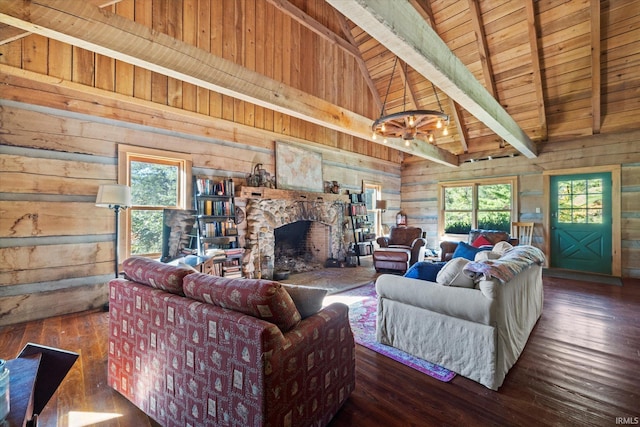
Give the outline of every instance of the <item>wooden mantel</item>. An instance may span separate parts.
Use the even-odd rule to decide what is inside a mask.
[[[347,203],[349,199],[347,195],[318,192],[314,192],[295,190],[274,189],[266,187],[258,187],[240,186],[236,192],[236,197],[250,199],[294,200],[316,202],[330,202],[339,201]]]

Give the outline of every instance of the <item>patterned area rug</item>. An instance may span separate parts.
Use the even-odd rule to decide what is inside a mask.
[[[454,378],[456,374],[444,368],[408,354],[395,348],[377,342],[375,338],[376,326],[377,296],[375,290],[375,283],[372,282],[363,286],[344,292],[325,297],[325,305],[338,301],[349,305],[349,312],[350,322],[356,343],[392,359],[443,382],[447,382]]]

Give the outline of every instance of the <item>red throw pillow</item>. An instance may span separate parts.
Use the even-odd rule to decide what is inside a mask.
[[[473,246],[477,248],[488,245],[492,247],[493,243],[487,239],[484,235],[480,235],[479,237],[475,239],[472,243],[472,247]]]

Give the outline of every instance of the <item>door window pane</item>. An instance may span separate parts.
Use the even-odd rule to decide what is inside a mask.
[[[562,181],[558,181],[558,221],[562,223],[574,223],[578,224],[595,223],[602,223],[603,219],[602,206],[602,201],[603,183],[602,179],[576,179],[578,180]]]

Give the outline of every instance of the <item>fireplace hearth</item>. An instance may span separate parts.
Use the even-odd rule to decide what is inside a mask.
[[[328,226],[317,221],[297,221],[274,229],[275,242],[274,245],[274,263],[275,271],[288,271],[292,273],[297,273],[316,270],[322,268],[326,260],[329,256],[329,243],[330,231]]]

